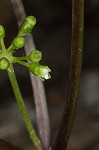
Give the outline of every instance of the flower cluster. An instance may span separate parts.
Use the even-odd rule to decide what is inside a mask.
[[[6,49],[4,42],[5,32],[4,28],[1,24],[0,27],[0,68],[1,70],[5,70],[9,69],[10,64],[13,63],[18,63],[27,67],[34,75],[38,76],[41,80],[48,79],[51,77],[49,73],[51,71],[48,66],[44,66],[39,63],[39,62],[42,58],[42,53],[38,50],[31,50],[30,54],[28,56],[18,57],[13,56],[13,54],[17,49],[21,48],[25,45],[25,41],[24,37],[31,33],[34,26],[35,26],[36,22],[36,18],[33,16],[28,16],[23,22],[20,27],[17,35],[13,40],[10,46]]]

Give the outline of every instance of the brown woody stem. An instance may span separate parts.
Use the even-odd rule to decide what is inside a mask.
[[[58,134],[55,145],[53,148],[53,150],[66,150],[67,146],[71,131],[73,124],[73,122],[75,115],[78,99],[79,90],[80,84],[80,80],[82,64],[82,57],[83,43],[83,39],[84,21],[84,0],[72,0],[72,33],[71,50],[71,57],[70,74],[69,85],[67,97],[65,105],[65,107],[63,115],[62,121]]]

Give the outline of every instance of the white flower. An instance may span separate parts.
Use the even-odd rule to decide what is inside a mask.
[[[38,69],[40,69],[39,72],[40,70],[39,74],[40,72],[39,76],[44,79],[48,79],[51,78],[50,74],[48,73],[52,71],[46,66],[43,66]]]

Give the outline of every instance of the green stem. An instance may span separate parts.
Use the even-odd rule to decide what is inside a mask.
[[[26,62],[22,61],[18,61],[16,62],[28,68],[29,66],[30,65]]]
[[[4,39],[1,39],[0,42],[1,49],[4,53],[6,50],[4,42]]]
[[[71,59],[70,72],[70,76],[68,92],[64,111],[61,125],[58,134],[55,145],[53,148],[53,150],[66,150],[68,142],[72,128],[75,115],[78,99],[79,90],[80,86],[80,80],[82,64],[82,59],[83,43],[83,39],[84,21],[84,0],[72,0],[72,33],[71,50]]]
[[[37,150],[42,150],[41,142],[40,141],[33,127],[30,119],[26,110],[23,100],[19,87],[17,81],[14,70],[12,63],[8,69],[8,74],[12,87],[14,93],[19,107],[20,111],[22,115],[22,117],[26,126],[27,129],[31,138],[32,142],[33,142],[36,149]]]
[[[12,53],[14,49],[14,48],[11,44],[7,49],[8,51]]]
[[[28,60],[30,58],[27,56],[23,56],[21,57],[15,57],[16,59],[21,60]]]
[[[22,62],[22,57],[14,57],[12,58],[13,62],[14,63],[18,63],[28,68],[29,66],[29,64],[27,62],[23,61]],[[23,57],[23,60],[27,60],[27,57]]]

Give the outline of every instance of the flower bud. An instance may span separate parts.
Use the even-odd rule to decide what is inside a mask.
[[[44,81],[44,79],[48,79],[51,78],[50,74],[48,73],[52,71],[47,67],[49,66],[43,66],[39,64],[35,63],[37,64],[33,63],[31,63],[29,66],[29,70],[35,75],[39,77],[40,79]]]
[[[32,30],[34,26],[36,23],[36,18],[33,16],[28,16],[23,22],[20,27],[19,29],[18,36],[25,36],[32,32]]]
[[[0,69],[3,70],[7,70],[10,64],[7,58],[3,57],[0,59]]]
[[[0,39],[3,39],[5,36],[5,31],[3,26],[1,24],[0,27]]]
[[[34,50],[30,52],[29,57],[30,61],[33,62],[39,62],[40,61],[42,57],[42,53],[38,50]]]
[[[25,39],[22,37],[18,37],[14,38],[14,40],[12,42],[12,46],[16,49],[22,48],[25,44]]]

